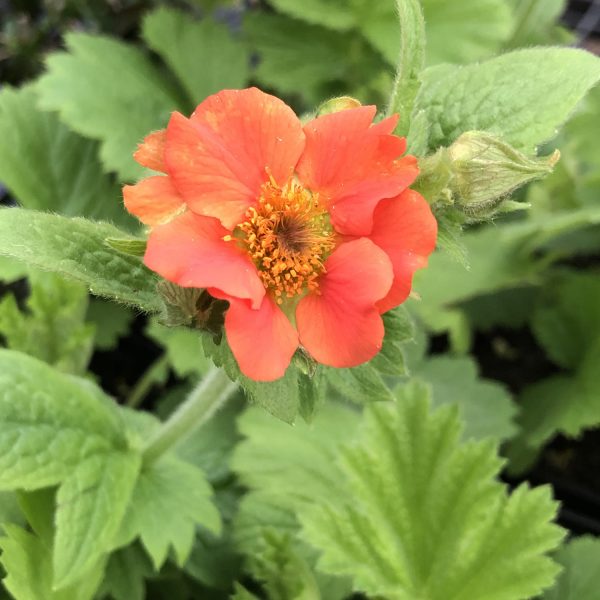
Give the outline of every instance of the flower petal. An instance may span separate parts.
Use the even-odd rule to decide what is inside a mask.
[[[126,209],[143,223],[151,227],[166,222],[187,207],[177,192],[168,176],[152,176],[133,185],[125,185],[123,189],[124,202]]]
[[[268,294],[258,309],[253,309],[247,301],[232,298],[225,317],[225,329],[229,344],[243,374],[256,381],[272,381],[283,376],[298,345],[298,334],[288,319]]]
[[[284,184],[292,174],[304,147],[304,136],[300,122],[291,109],[282,101],[255,88],[243,90],[226,90],[212,96],[199,105],[190,120],[174,112],[167,128],[166,161],[169,173],[191,210],[200,214],[219,218],[225,226],[231,229],[241,222],[247,209],[257,201],[262,187],[271,174],[279,184]]]
[[[163,129],[151,133],[144,138],[143,142],[138,145],[138,148],[134,154],[134,159],[141,165],[150,169],[161,172],[166,173],[166,166],[164,160],[164,151],[165,147],[166,131]]]
[[[301,343],[318,362],[335,367],[353,367],[371,359],[381,348],[384,332],[383,324],[376,303],[388,293],[393,277],[391,262],[385,253],[368,239],[362,238],[340,245],[325,262],[326,273],[320,281],[319,293],[306,296],[299,302],[296,312],[296,321]]]
[[[226,242],[222,239],[228,232],[216,219],[197,215],[188,211],[167,223],[154,228],[149,237],[144,262],[148,267],[166,279],[183,287],[216,288],[233,297],[249,299],[254,307],[260,306],[265,290],[254,265],[245,252],[236,246],[235,242]]]
[[[387,253],[392,263],[394,272],[394,281],[392,287],[386,297],[379,301],[377,305],[382,313],[404,302],[410,293],[414,273],[417,269],[425,267],[429,256],[435,248],[437,233],[437,223],[428,204],[422,196],[413,190],[407,190],[395,198],[383,200],[375,209],[373,230],[369,238]]]
[[[353,235],[368,235],[372,227],[372,214],[378,202],[382,199],[396,196],[414,181],[418,173],[416,159],[410,156],[399,158],[406,151],[406,140],[390,134],[398,119],[394,116],[374,125],[371,124],[377,110],[372,106],[354,108],[316,118],[305,126],[306,146],[297,168],[301,181],[314,192],[320,193],[327,201],[333,226],[342,234]]]

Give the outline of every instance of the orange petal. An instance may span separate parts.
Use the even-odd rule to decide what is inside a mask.
[[[169,176],[160,176],[153,176],[143,180],[134,185],[125,185],[123,189],[124,204],[127,210],[146,225],[153,226],[166,222],[187,207],[173,186]]]
[[[259,309],[252,309],[247,301],[230,298],[230,306],[225,317],[225,328],[228,341],[243,374],[256,381],[272,381],[283,376],[298,345],[298,334],[286,316],[269,296],[265,296]]]
[[[398,160],[406,149],[406,140],[390,134],[397,122],[397,117],[393,116],[371,126],[376,110],[374,106],[366,106],[322,116],[305,125],[306,147],[297,168],[299,176],[304,185],[321,194],[328,202],[332,223],[338,232],[349,235],[367,235],[371,232],[373,211],[380,200],[395,196],[413,182],[418,173],[416,159],[409,157]]]
[[[306,296],[299,302],[296,312],[296,321],[301,343],[318,362],[335,367],[353,367],[371,359],[381,348],[384,332],[383,324],[376,303],[388,293],[393,279],[392,265],[387,255],[370,240],[362,238],[340,245],[325,262],[326,273],[320,281],[319,293]]]
[[[279,184],[284,184],[292,174],[304,146],[304,136],[300,122],[291,109],[280,100],[255,88],[243,90],[226,90],[212,96],[199,105],[189,120],[175,112],[167,128],[166,161],[169,173],[191,210],[198,213],[219,218],[225,226],[231,229],[241,222],[248,207],[256,203],[262,187],[271,174]]]
[[[410,293],[414,273],[417,269],[425,267],[429,256],[435,248],[437,233],[437,223],[428,204],[422,196],[413,190],[407,190],[397,197],[382,201],[375,209],[373,231],[369,238],[387,253],[393,265],[394,279],[392,287],[386,297],[379,301],[377,305],[381,313],[385,312],[404,302]]]
[[[250,300],[253,307],[260,306],[265,290],[254,265],[246,254],[233,242],[225,242],[222,238],[229,233],[216,219],[197,215],[188,211],[165,224],[154,228],[149,237],[144,262],[148,267],[166,279],[183,287],[209,288],[213,287],[231,296]]]
[[[166,166],[164,160],[164,152],[166,135],[166,131],[163,129],[151,133],[144,138],[143,142],[138,145],[138,148],[134,154],[134,159],[141,165],[150,169],[161,172],[166,173]]]

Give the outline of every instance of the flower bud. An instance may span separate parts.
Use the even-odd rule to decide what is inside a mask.
[[[477,220],[490,217],[501,209],[501,205],[511,193],[524,184],[549,174],[560,157],[558,150],[548,157],[528,157],[497,137],[484,132],[473,131],[462,134],[449,148],[442,148],[435,154],[424,159],[420,165],[421,173],[419,187],[423,194],[430,200],[452,205],[470,218]]]
[[[361,103],[357,100],[348,96],[342,96],[340,97],[333,98],[322,103],[317,110],[317,116],[321,116],[345,110],[360,107]]]

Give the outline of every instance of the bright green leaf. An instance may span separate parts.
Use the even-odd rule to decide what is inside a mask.
[[[483,600],[517,600],[530,598],[552,583],[559,569],[545,554],[557,546],[563,535],[562,530],[549,522],[555,517],[556,507],[546,487],[530,490],[522,485],[509,496],[504,485],[495,480],[502,466],[490,441],[459,444],[461,426],[455,410],[445,407],[430,413],[427,389],[420,386],[406,387],[396,403],[376,403],[366,410],[364,427],[359,441],[341,452],[340,459],[344,482],[348,487],[346,501],[329,502],[326,496],[313,502],[313,507],[300,515],[306,539],[323,552],[318,567],[327,573],[352,576],[357,590],[395,600],[422,598],[430,600],[478,599]]]
[[[432,151],[440,146],[449,146],[462,132],[478,130],[498,135],[516,148],[529,153],[538,145],[554,136],[556,129],[563,124],[586,93],[600,78],[600,59],[585,51],[565,48],[533,48],[508,53],[479,64],[453,68],[446,65],[426,70],[423,74],[424,81],[415,106],[426,111],[428,120],[432,125],[429,146]]]
[[[79,33],[69,33],[66,37],[67,52],[53,53],[47,60],[47,72],[36,85],[44,109],[59,111],[61,119],[77,133],[101,141],[100,157],[107,169],[116,171],[124,180],[133,180],[143,173],[142,168],[131,158],[138,142],[151,131],[165,127],[171,111],[183,108],[179,93],[139,49],[129,44],[111,38]]]
[[[560,575],[555,586],[544,594],[541,600],[596,600],[600,586],[600,539],[589,536],[584,536],[570,541],[556,553],[555,559],[564,569]]]
[[[94,455],[79,463],[62,483],[57,493],[55,522],[56,526],[53,557],[53,580],[55,588],[62,588],[71,585],[84,575],[111,547],[115,537],[119,530],[140,468],[141,460],[140,454],[136,452],[109,452]]]
[[[31,85],[17,90],[5,87],[0,94],[0,179],[11,191],[15,199],[26,208],[50,211],[68,216],[83,216],[96,219],[114,220],[124,225],[131,224],[131,218],[125,213],[119,188],[110,178],[103,174],[97,156],[97,143],[82,138],[67,129],[54,114],[43,112],[37,108],[37,94]]]
[[[233,39],[229,29],[207,18],[197,22],[191,19],[189,15],[177,10],[164,7],[160,7],[145,16],[142,27],[143,36],[151,48],[159,53],[176,74],[187,92],[192,105],[196,105],[208,96],[223,89],[237,89],[245,87],[248,76],[249,57],[241,43]]]
[[[220,516],[211,499],[212,490],[200,469],[173,456],[166,456],[143,469],[133,491],[132,497],[123,522],[120,539],[126,543],[139,536],[144,547],[152,559],[155,569],[159,569],[166,559],[172,545],[179,565],[184,563],[190,554],[194,541],[197,525],[201,525],[213,532],[218,533],[220,529]]]
[[[79,218],[72,219],[39,212],[13,208],[0,210],[0,254],[13,257],[40,269],[55,272],[85,284],[93,294],[109,297],[120,302],[133,305],[148,311],[160,311],[160,305],[155,292],[157,278],[136,258],[125,255],[109,248],[103,241],[108,237],[123,237],[124,233],[108,223],[98,223]]]
[[[126,439],[120,415],[112,401],[90,382],[59,373],[44,363],[18,352],[0,349],[0,489],[37,489],[57,484],[70,474],[76,465],[98,454],[125,447]]]

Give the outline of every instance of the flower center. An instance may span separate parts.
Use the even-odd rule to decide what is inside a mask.
[[[237,226],[237,230],[241,233],[240,240],[254,262],[265,287],[272,291],[278,304],[282,304],[284,297],[291,298],[308,290],[312,292],[318,289],[318,278],[324,271],[324,260],[335,246],[334,234],[326,212],[319,201],[318,195],[314,195],[291,179],[282,189],[272,180],[263,185],[257,205],[246,212],[247,220]]]

